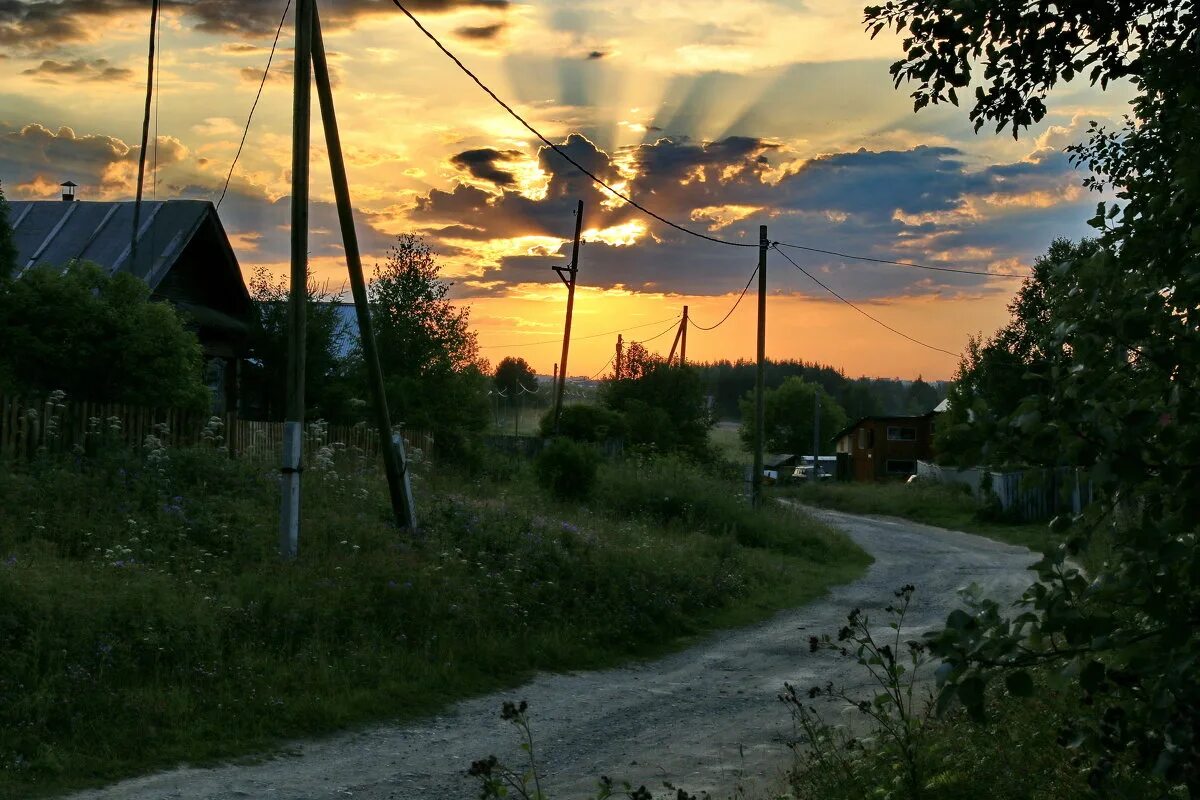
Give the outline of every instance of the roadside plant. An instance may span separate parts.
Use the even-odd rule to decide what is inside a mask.
[[[491,800],[495,798],[516,798],[520,800],[550,800],[550,796],[543,791],[534,750],[534,741],[528,715],[528,703],[523,700],[518,703],[507,701],[502,704],[501,718],[514,726],[519,732],[522,742],[520,746],[527,762],[518,769],[505,765],[495,755],[473,762],[467,774],[479,781],[480,800]],[[601,776],[594,793],[580,800],[609,800],[613,798],[627,798],[631,800],[655,800],[653,795],[644,785],[634,788],[628,781],[616,782],[607,776]],[[671,800],[700,800],[700,798],[669,784],[664,784],[669,791]]]
[[[580,499],[590,495],[595,482],[600,460],[599,454],[590,446],[561,437],[556,439],[539,454],[535,466],[539,484],[558,499]]]
[[[859,690],[831,682],[802,691],[787,683],[780,698],[790,709],[802,738],[791,745],[800,762],[792,781],[809,796],[815,796],[831,775],[836,775],[842,785],[862,797],[915,800],[924,797],[932,769],[925,741],[936,708],[931,691],[919,685],[930,659],[926,645],[920,641],[904,638],[903,625],[916,588],[907,584],[895,592],[895,601],[884,608],[890,619],[886,626],[893,632],[879,638],[872,629],[869,617],[856,607],[835,638],[827,634],[809,637],[810,652],[831,651],[863,668],[876,692],[867,699]],[[819,699],[854,709],[869,720],[874,731],[865,738],[854,736],[845,729],[828,725],[813,702]],[[860,761],[871,743],[895,759],[898,769],[889,786],[870,785],[867,771],[860,769]]]

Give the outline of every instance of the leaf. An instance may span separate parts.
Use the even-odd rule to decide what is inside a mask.
[[[1014,696],[1021,697],[1027,697],[1032,695],[1034,690],[1033,678],[1024,669],[1006,674],[1005,681],[1005,685],[1008,692]]]

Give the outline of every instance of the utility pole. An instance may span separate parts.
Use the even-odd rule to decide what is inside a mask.
[[[680,353],[680,358],[679,363],[681,367],[685,365],[686,360],[687,331],[689,323],[689,313],[688,306],[684,304],[683,310],[681,334]]]
[[[578,261],[583,214],[583,203],[581,199],[577,203],[575,228],[573,240],[572,255],[569,267],[553,267],[567,287],[568,293],[564,332],[559,374],[553,414],[553,429],[557,433],[562,404],[566,378],[573,311],[573,306],[578,268]]]
[[[296,0],[296,42],[294,64],[294,99],[293,103],[290,265],[290,289],[288,305],[288,359],[286,388],[287,394],[283,441],[280,552],[284,559],[296,558],[298,551],[301,503],[301,475],[302,437],[305,409],[305,374],[308,235],[309,151],[309,132],[311,105],[311,50],[314,0]]]
[[[623,336],[618,333],[615,354],[615,370],[614,374],[616,380],[621,381],[623,364]]]
[[[819,453],[820,431],[820,390],[818,386],[814,393],[814,415],[813,438],[813,477],[814,481],[819,479]]]
[[[370,312],[365,282],[336,115],[326,54],[317,9],[314,1],[312,7],[312,55],[315,80],[325,134],[336,203],[365,364],[367,369],[392,509],[398,526],[412,530],[416,527],[415,509],[402,434],[393,435],[386,394]]]
[[[154,83],[155,47],[160,0],[152,0],[151,7],[150,33],[148,55],[148,71],[144,113],[141,134],[141,145],[139,155],[138,169],[131,235],[129,265],[134,274],[138,276],[137,246],[140,223],[140,213],[143,193],[145,166]]]
[[[763,466],[764,455],[763,450],[765,412],[764,393],[766,317],[766,300],[767,282],[766,277],[767,225],[760,225],[759,259],[758,264],[758,308],[757,331],[757,358],[755,394],[755,422],[753,443],[754,449],[754,462],[752,480],[752,503],[755,508],[760,508],[762,501]]]

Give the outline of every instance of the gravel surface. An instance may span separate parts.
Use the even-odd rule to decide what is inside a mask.
[[[703,789],[725,798],[740,785],[752,790],[774,785],[790,761],[783,742],[792,732],[790,717],[777,697],[785,681],[804,687],[828,681],[861,683],[858,674],[828,654],[809,654],[807,636],[839,630],[850,608],[879,609],[907,582],[917,586],[907,628],[913,634],[941,623],[957,601],[956,589],[975,581],[996,598],[1015,598],[1033,579],[1027,568],[1037,559],[1027,550],[974,536],[892,519],[813,510],[813,514],[841,528],[876,559],[865,577],[834,590],[825,598],[749,628],[716,634],[687,650],[655,661],[606,671],[541,675],[520,688],[457,703],[436,717],[399,726],[387,725],[292,746],[287,755],[256,764],[177,769],[74,795],[73,800],[231,800],[239,798],[406,800],[475,798],[478,791],[464,773],[472,761],[493,753],[512,764],[521,762],[516,731],[498,718],[502,700],[528,700],[544,788],[557,800],[582,797],[602,774],[659,789],[665,779],[696,793]]]

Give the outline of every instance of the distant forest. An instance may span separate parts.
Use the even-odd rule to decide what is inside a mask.
[[[768,361],[765,367],[765,384],[768,389],[778,387],[787,377],[798,376],[807,381],[816,383],[837,400],[851,420],[870,415],[897,414],[922,414],[932,410],[946,395],[948,383],[941,381],[929,383],[918,377],[915,381],[881,378],[849,378],[840,370],[831,366],[799,361]],[[693,363],[700,372],[707,393],[713,397],[713,412],[718,419],[740,419],[738,400],[754,389],[756,369],[753,361]]]

